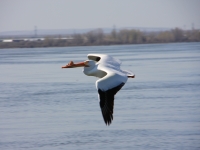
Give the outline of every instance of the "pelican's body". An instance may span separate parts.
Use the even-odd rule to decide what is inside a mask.
[[[90,60],[87,60],[81,63],[75,64],[71,62],[67,65],[61,68],[68,68],[79,67],[84,66],[84,67],[83,71],[85,75],[99,77],[97,78],[101,78],[96,81],[96,87],[98,91],[100,103],[100,105],[103,117],[106,124],[107,125],[109,125],[113,119],[114,96],[123,86],[126,82],[128,78],[128,77],[133,78],[136,76],[133,73],[121,70],[120,67],[121,63],[119,60],[112,57],[108,55],[102,54],[88,54],[88,59]]]

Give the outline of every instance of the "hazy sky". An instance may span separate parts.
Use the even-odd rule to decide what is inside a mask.
[[[96,28],[113,27],[114,25],[118,28],[123,27],[168,27],[172,28],[177,27],[188,29],[191,29],[193,23],[195,28],[200,29],[200,0],[0,0],[0,32],[6,31],[29,30],[33,30],[35,25],[39,29],[73,29]]]

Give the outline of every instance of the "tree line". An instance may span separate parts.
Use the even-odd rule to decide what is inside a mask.
[[[191,30],[183,30],[179,28],[175,28],[173,29],[168,31],[152,32],[147,32],[133,29],[127,30],[129,29],[123,29],[118,31],[114,29],[109,33],[104,33],[102,29],[99,29],[93,30],[89,32],[81,34],[74,34],[70,36],[73,38],[67,39],[51,37],[46,37],[45,40],[37,41],[27,41],[11,42],[3,43],[5,42],[0,42],[0,48],[24,48],[45,47],[57,47],[78,46],[85,46],[106,45],[110,45],[131,44],[139,44],[160,43],[185,42],[200,42],[200,30],[193,29]]]

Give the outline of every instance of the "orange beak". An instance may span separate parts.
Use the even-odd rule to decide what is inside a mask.
[[[88,67],[87,62],[83,62],[75,63],[72,61],[70,61],[66,66],[62,66],[62,68],[69,68],[82,67],[87,67],[87,65]]]

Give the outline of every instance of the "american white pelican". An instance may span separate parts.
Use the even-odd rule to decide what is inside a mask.
[[[106,125],[110,125],[113,119],[114,95],[123,87],[123,86],[126,82],[128,78],[133,78],[136,76],[131,72],[125,71],[120,69],[121,62],[119,60],[112,57],[108,55],[102,54],[88,54],[87,56],[89,60],[83,61],[85,62],[75,63],[72,61],[65,66],[61,67],[63,68],[67,68],[84,67],[83,71],[85,75],[91,76],[95,76],[99,78],[101,78],[96,81],[96,87],[98,91],[100,103],[101,112]]]

